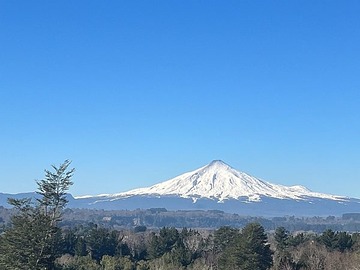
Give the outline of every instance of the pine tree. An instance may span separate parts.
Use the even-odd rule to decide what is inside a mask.
[[[236,257],[237,255],[235,251],[235,247],[240,240],[240,230],[226,226],[218,229],[214,234],[214,249],[215,255],[217,259],[218,268],[221,270],[236,269]]]
[[[45,169],[45,179],[38,182],[39,189],[38,193],[42,196],[34,206],[30,199],[9,199],[9,203],[18,211],[11,219],[12,227],[6,231],[0,238],[0,269],[17,270],[23,270],[54,269],[54,262],[60,251],[60,229],[56,226],[61,217],[61,212],[67,202],[65,195],[66,191],[72,183],[71,179],[73,175],[74,169],[68,170],[70,163],[67,159],[59,168],[52,166],[55,172],[53,173]]]
[[[345,252],[343,251],[349,250],[353,247],[354,243],[352,239],[351,235],[345,232],[338,232],[337,235],[337,249],[341,252]]]
[[[41,199],[38,199],[38,201],[42,207],[46,215],[50,215],[51,221],[53,226],[61,217],[61,212],[64,208],[68,201],[66,197],[66,193],[69,188],[73,183],[71,180],[75,170],[74,168],[69,170],[67,169],[71,163],[69,160],[65,160],[63,164],[58,167],[52,165],[54,172],[48,171],[50,170],[45,170],[45,178],[39,181],[37,181],[38,189],[37,193],[41,195]]]
[[[289,245],[290,238],[288,230],[287,232],[284,227],[279,227],[275,230],[275,234],[274,236],[276,243],[276,250],[274,254],[274,269],[278,270],[289,269],[296,269],[296,265],[293,259],[291,254],[288,249]]]
[[[288,246],[289,236],[289,232],[284,229],[286,228],[282,227],[278,227],[275,231],[275,235],[274,235],[276,243],[276,246],[277,250],[283,250]]]
[[[337,235],[333,230],[329,229],[328,229],[324,231],[321,236],[318,237],[318,241],[325,246],[328,250],[332,251],[336,249],[338,240]]]
[[[240,240],[237,244],[235,248],[236,262],[237,269],[246,270],[251,270],[255,269],[260,270],[265,270],[270,268],[272,264],[272,251],[270,250],[270,246],[267,241],[267,237],[262,226],[257,223],[251,223],[246,226],[242,229]]]

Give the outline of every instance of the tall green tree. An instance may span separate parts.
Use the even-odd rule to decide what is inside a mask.
[[[219,253],[222,252],[229,247],[233,245],[239,233],[239,230],[228,226],[223,226],[216,230],[214,234],[214,247],[215,253]]]
[[[279,250],[283,250],[288,246],[289,238],[289,232],[283,227],[279,227],[275,230],[275,234],[274,236],[276,243],[276,249]]]
[[[225,241],[222,246],[222,251],[218,263],[219,269],[224,270],[230,269],[235,270],[265,270],[270,268],[272,264],[272,253],[263,227],[257,223],[250,223],[243,228],[241,232],[232,231],[228,228],[222,229],[220,236],[221,235],[228,236],[232,235],[232,237],[223,237]]]
[[[237,255],[235,251],[235,247],[240,240],[240,233],[238,229],[232,228],[228,226],[224,226],[215,231],[214,236],[214,249],[215,259],[217,262],[219,269],[223,270],[232,269],[236,269],[236,257]]]
[[[341,252],[345,252],[343,251],[349,250],[353,247],[354,243],[352,239],[351,235],[350,235],[346,232],[338,232],[337,235],[337,249]]]
[[[270,268],[272,264],[272,252],[265,233],[264,228],[260,224],[256,223],[251,223],[246,226],[242,230],[240,238],[235,248],[236,259],[237,257],[236,263],[237,269],[246,270],[251,270],[255,269],[260,270],[265,270]]]
[[[38,193],[42,196],[34,205],[30,199],[9,199],[9,203],[18,211],[11,219],[12,226],[0,237],[0,269],[17,270],[27,270],[54,269],[54,263],[57,256],[60,255],[60,230],[57,226],[57,222],[61,219],[61,212],[67,203],[65,191],[73,184],[71,180],[75,169],[67,169],[71,162],[67,160],[58,167],[52,166],[55,172],[45,171],[45,179],[37,181],[39,188]]]
[[[45,170],[45,178],[41,180],[37,181],[38,189],[37,193],[41,195],[41,197],[38,201],[43,209],[45,213],[44,214],[50,216],[52,225],[55,225],[56,222],[60,220],[62,211],[68,202],[66,197],[66,193],[71,185],[73,184],[72,179],[75,169],[68,169],[68,168],[72,161],[66,160],[59,167],[52,165],[53,172],[49,170]]]
[[[104,255],[114,256],[118,245],[120,244],[119,240],[119,236],[118,232],[109,230],[105,228],[100,228],[94,227],[96,228],[91,229],[85,239],[87,251],[91,258],[99,262]]]
[[[336,249],[337,248],[338,240],[337,234],[332,230],[331,229],[327,229],[318,237],[318,241],[325,246],[328,250],[332,251]]]
[[[151,259],[158,258],[165,254],[167,252],[169,252],[174,248],[180,237],[179,233],[176,228],[173,227],[169,228],[164,227],[160,230],[159,235],[157,235],[153,233],[151,234],[148,249],[148,257]]]
[[[288,249],[289,245],[290,237],[288,230],[287,232],[284,227],[279,227],[275,230],[275,234],[274,236],[276,243],[276,249],[274,254],[273,263],[273,268],[277,270],[292,269],[296,269],[296,265],[293,259],[291,254]]]

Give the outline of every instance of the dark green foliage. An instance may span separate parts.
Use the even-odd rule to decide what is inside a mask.
[[[152,233],[150,236],[150,240],[148,246],[148,258],[151,260],[161,258],[169,264],[174,266],[185,267],[191,264],[194,260],[200,256],[201,252],[201,248],[204,242],[201,236],[196,232],[192,230],[183,229],[180,234],[175,228],[162,228],[159,233],[159,235]]]
[[[335,232],[330,229],[324,231],[320,237],[318,239],[320,243],[324,245],[324,246],[330,250],[332,250],[336,249],[338,240],[336,235]]]
[[[335,250],[340,250],[338,251],[343,252],[346,250],[350,250],[352,247],[354,243],[353,243],[351,235],[350,235],[345,232],[335,232],[329,229],[325,231],[318,237],[318,241],[325,246],[328,250],[332,251]]]
[[[134,231],[135,233],[140,232],[144,232],[148,229],[147,228],[146,226],[136,226],[134,229]]]
[[[199,253],[197,249],[199,243],[193,243],[196,242],[196,233],[194,233],[194,231],[184,228],[179,235],[179,236],[171,252],[173,261],[174,263],[178,263],[183,266],[187,266],[193,262],[199,255]]]
[[[270,246],[267,241],[267,237],[262,226],[257,223],[250,223],[242,229],[240,240],[236,248],[237,261],[237,265],[239,269],[248,270],[256,269],[260,270],[264,270],[269,269],[272,264],[272,251],[270,250]]]
[[[214,249],[216,253],[222,252],[223,251],[234,244],[239,232],[237,229],[226,226],[224,226],[215,231],[214,236]]]
[[[48,266],[54,258],[53,257],[51,246],[52,242],[48,235],[48,230],[43,230],[43,228],[50,228],[50,218],[33,209],[32,210],[20,211],[17,215],[12,218],[12,223],[13,227],[5,232],[5,234],[2,238],[0,250],[1,251],[0,260],[0,269],[39,269],[42,267]]]
[[[352,248],[353,249],[355,250],[353,251],[360,251],[360,233],[353,233],[351,236],[353,245]]]
[[[153,259],[161,257],[164,253],[164,248],[161,246],[159,238],[155,233],[151,233],[148,248],[148,257],[149,259]]]
[[[40,205],[44,210],[46,215],[50,215],[53,223],[60,219],[61,213],[67,203],[66,192],[73,183],[71,180],[75,169],[68,170],[68,168],[71,163],[69,160],[65,160],[63,164],[58,167],[52,165],[54,172],[48,171],[50,170],[45,170],[45,179],[37,181],[38,187],[37,193],[41,195],[41,199],[38,199]]]
[[[13,205],[17,212],[11,219],[11,227],[5,232],[1,238],[0,253],[0,269],[24,269],[28,270],[47,269],[54,269],[54,264],[56,257],[60,256],[63,250],[61,231],[57,226],[57,222],[60,218],[62,210],[66,203],[65,192],[72,183],[71,180],[74,170],[67,171],[70,162],[66,161],[58,168],[53,165],[54,173],[46,170],[46,175],[45,179],[38,182],[39,188],[38,193],[42,196],[37,205],[32,205],[30,199],[9,199],[9,204]]]
[[[270,246],[267,241],[267,237],[262,226],[257,223],[251,223],[244,227],[240,234],[238,231],[234,236],[235,232],[226,228],[219,232],[218,233],[223,236],[225,242],[218,246],[223,250],[218,263],[219,269],[232,269],[251,270],[256,269],[261,270],[265,270],[270,268],[272,264],[272,251],[270,250]],[[231,235],[234,238],[230,238]],[[218,235],[215,239],[219,237]]]
[[[276,249],[273,260],[274,265],[274,269],[278,270],[285,269],[296,269],[296,264],[293,259],[288,249],[290,240],[291,238],[288,231],[286,231],[284,227],[278,227],[275,231],[274,240],[275,238],[276,244]]]
[[[352,248],[354,243],[352,239],[351,235],[350,235],[345,232],[337,232],[337,249],[341,252],[345,252],[343,251],[349,250]]]
[[[275,231],[275,233],[274,237],[276,242],[276,246],[277,250],[283,250],[288,246],[289,242],[289,232],[284,229],[286,228],[282,227],[278,227]]]
[[[80,236],[76,238],[75,248],[74,252],[76,256],[83,256],[87,255],[87,252],[86,243],[83,236]]]
[[[114,231],[110,231],[104,228],[96,228],[91,229],[85,239],[86,247],[88,253],[95,261],[100,261],[104,255],[114,256],[116,252],[119,243],[118,238],[119,237],[118,232]]]
[[[148,255],[150,259],[158,258],[165,254],[166,252],[170,252],[179,239],[179,232],[174,228],[165,228],[165,227],[160,230],[159,235],[157,235],[153,233],[151,234],[148,249]]]
[[[184,242],[178,241],[173,247],[171,251],[167,252],[162,255],[162,258],[164,258],[166,262],[172,265],[185,266],[189,265],[190,264],[192,260],[192,256],[191,252],[187,249],[185,247],[183,243]]]
[[[289,236],[288,243],[289,246],[295,247],[299,246],[299,245],[304,243],[306,241],[306,237],[305,237],[304,233],[300,233],[293,236],[294,235]]]
[[[73,230],[69,229],[71,230],[65,230],[63,233],[63,252],[66,254],[75,255],[76,246],[77,240],[77,238]]]
[[[128,245],[126,244],[128,243],[119,243],[117,247],[116,254],[120,256],[129,256],[130,258],[131,254],[131,251]]]
[[[215,231],[214,236],[214,245],[213,249],[218,260],[219,269],[235,269],[236,265],[236,255],[235,248],[237,241],[240,241],[239,236],[239,230],[226,226],[222,227]]]
[[[178,230],[172,227],[173,228],[165,228],[165,227],[161,229],[159,235],[160,245],[164,247],[163,248],[164,252],[168,252],[171,251],[172,247],[176,244],[179,238],[179,234]]]
[[[257,269],[286,270],[353,269],[348,267],[356,265],[356,261],[348,261],[341,256],[339,250],[329,251],[320,242],[315,241],[316,236],[306,236],[300,233],[299,239],[293,241],[297,245],[292,245],[292,240],[297,237],[291,235],[283,228],[277,229],[274,235],[275,252],[273,256],[267,241],[267,237],[262,226],[252,223],[244,227],[242,231],[228,227],[224,227],[215,232],[216,238],[206,237],[193,230],[184,229],[179,232],[173,228],[163,228],[157,233],[141,234],[129,231],[116,239],[116,249],[114,255],[94,252],[94,245],[101,244],[97,246],[97,250],[106,250],[106,240],[112,233],[119,236],[117,232],[110,229],[98,227],[93,224],[86,228],[78,228],[73,232],[77,239],[85,239],[83,243],[87,254],[80,257],[72,256],[62,262],[62,269],[114,269],[173,270],[194,269],[243,270]],[[134,239],[141,239],[147,243],[144,250]],[[142,253],[156,254],[145,258],[133,254]],[[337,235],[349,240],[347,233],[334,233]],[[353,235],[352,242],[356,242],[357,236]],[[89,242],[89,234],[93,240]],[[205,239],[213,239],[213,241],[205,241]],[[216,247],[217,253],[213,254]],[[336,262],[335,268],[331,267]],[[64,232],[64,239],[67,234]]]

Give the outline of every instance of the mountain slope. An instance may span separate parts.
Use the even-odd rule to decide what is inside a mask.
[[[305,200],[308,198],[317,198],[341,201],[346,200],[346,197],[337,196],[313,192],[302,186],[288,186],[278,185],[270,183],[236,170],[220,160],[215,160],[209,164],[196,170],[186,173],[164,182],[149,187],[136,189],[116,194],[101,195],[109,199],[124,198],[134,196],[167,196],[172,195],[184,198],[191,198],[195,201],[200,198],[206,198],[221,202],[225,200],[233,199],[237,200],[245,197],[247,201],[261,201],[262,197],[281,199]]]
[[[183,210],[219,210],[230,213],[235,213],[240,215],[261,216],[283,216],[287,215],[304,216],[327,216],[331,215],[338,216],[344,213],[360,213],[360,199],[337,196],[313,192],[302,186],[286,186],[273,184],[259,179],[238,171],[221,161],[214,161],[209,164],[196,170],[186,173],[164,182],[149,187],[136,189],[116,194],[106,194],[95,196],[83,196],[74,198],[69,195],[69,208],[90,208],[111,210],[126,209],[130,210],[156,208],[165,208],[172,211]],[[0,194],[0,204],[5,202],[8,194]]]

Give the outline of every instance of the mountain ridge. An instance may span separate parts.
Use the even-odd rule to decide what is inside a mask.
[[[172,195],[184,198],[191,198],[195,201],[199,198],[205,198],[214,200],[220,202],[231,199],[239,200],[245,198],[250,202],[254,202],[261,201],[261,197],[267,197],[279,199],[284,199],[305,200],[310,197],[340,201],[344,201],[348,197],[314,192],[301,185],[289,186],[274,184],[260,179],[235,169],[221,160],[215,160],[210,163],[195,170],[180,175],[176,177],[149,187],[139,188],[119,193],[98,195],[93,197],[100,197],[112,199],[136,196],[168,196]],[[77,197],[84,198],[92,196]]]

